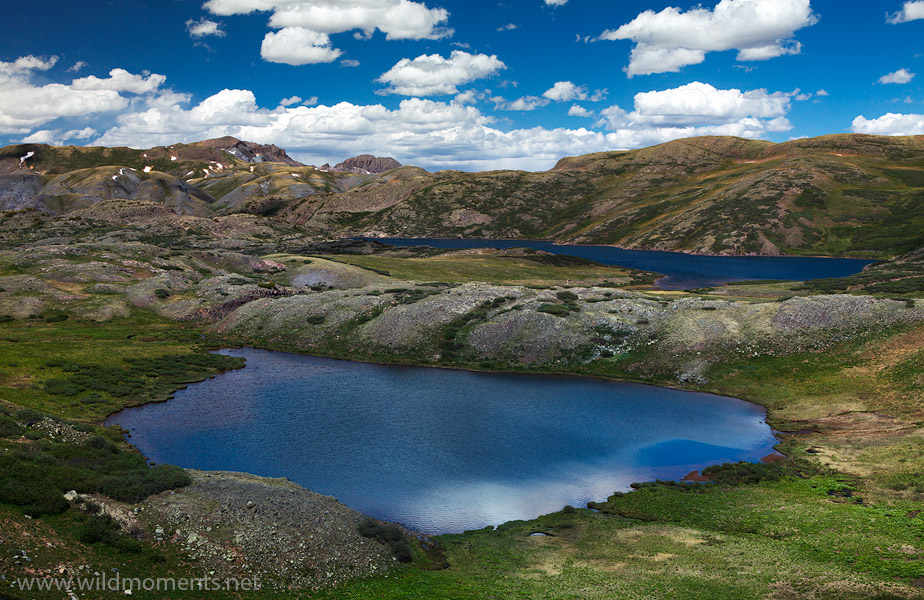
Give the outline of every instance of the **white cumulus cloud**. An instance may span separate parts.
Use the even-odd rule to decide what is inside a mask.
[[[910,135],[924,135],[924,115],[918,114],[888,113],[874,119],[868,119],[861,115],[855,118],[852,123],[851,130],[856,133],[899,136]]]
[[[544,97],[559,102],[564,101],[583,100],[587,99],[588,95],[587,89],[583,86],[578,86],[569,81],[559,81],[554,84],[552,88],[546,90],[543,94]]]
[[[546,5],[553,6],[561,6],[567,3],[568,0],[544,0]]]
[[[910,83],[915,76],[915,74],[904,68],[899,70],[885,75],[879,78],[878,82],[881,84],[905,84]]]
[[[668,7],[659,12],[647,10],[638,15],[634,20],[616,29],[603,32],[598,39],[607,40],[630,40],[635,43],[626,72],[630,76],[677,71],[685,66],[704,62],[706,53],[738,49],[738,61],[765,60],[787,54],[798,54],[801,50],[800,44],[793,39],[795,32],[818,21],[808,0],[721,0],[712,10],[702,7],[693,8],[685,12],[675,7]]]
[[[308,64],[325,63],[333,62],[342,54],[340,50],[333,48],[328,35],[299,27],[287,27],[275,32],[271,32],[266,35],[261,46],[261,55],[266,61],[296,66]]]
[[[548,99],[534,96],[525,96],[520,98],[510,101],[501,97],[492,97],[491,101],[495,104],[495,108],[500,110],[525,112],[532,111],[538,108],[546,106],[550,103]]]
[[[58,56],[52,56],[48,58],[36,57],[32,55],[28,55],[19,58],[11,62],[4,62],[0,61],[0,76],[13,77],[28,74],[34,71],[46,71],[52,69],[57,64]]]
[[[791,95],[783,92],[769,93],[763,89],[742,92],[738,89],[718,89],[707,83],[693,82],[673,89],[638,93],[634,98],[635,111],[631,115],[632,122],[676,126],[735,123],[747,118],[764,119],[776,119],[785,116],[790,106]]]
[[[39,130],[21,139],[21,143],[31,143],[55,145],[63,145],[69,140],[78,140],[83,141],[99,135],[99,132],[92,128],[88,127],[80,130],[75,130],[63,131],[59,129],[51,130]]]
[[[262,47],[263,58],[268,61],[296,65],[324,62],[331,62],[341,55],[341,51],[332,47],[329,35],[356,30],[358,39],[370,38],[376,30],[383,32],[387,39],[438,39],[452,35],[452,30],[443,26],[450,14],[444,8],[429,8],[424,3],[407,0],[208,0],[203,7],[212,14],[224,16],[265,12],[270,12],[269,26],[275,30],[266,34]]]
[[[222,37],[226,35],[222,29],[220,23],[203,17],[197,21],[191,19],[186,21],[185,25],[190,36],[194,38],[213,36]]]
[[[494,55],[473,54],[455,49],[448,59],[436,54],[419,56],[413,59],[402,59],[375,81],[389,85],[383,92],[407,96],[425,96],[457,94],[459,86],[472,81],[494,75],[507,66]]]
[[[593,112],[582,106],[574,104],[570,107],[568,113],[569,116],[584,117],[591,117],[595,114]]]
[[[766,133],[788,131],[793,127],[785,116],[790,108],[792,94],[779,92],[770,93],[762,89],[743,92],[736,89],[718,89],[708,84],[695,82],[673,89],[639,93],[634,98],[634,110],[629,112],[616,105],[603,110],[597,126],[620,132],[638,141],[643,140],[654,143],[685,137],[704,135],[728,135],[751,138],[765,137]]]
[[[924,0],[914,0],[905,2],[900,10],[894,13],[887,14],[887,23],[896,24],[917,20],[924,19]]]
[[[110,71],[109,78],[100,78],[92,76],[73,80],[71,87],[76,90],[107,90],[119,92],[127,92],[135,94],[143,94],[156,91],[166,80],[165,76],[157,74],[135,75],[119,67]]]

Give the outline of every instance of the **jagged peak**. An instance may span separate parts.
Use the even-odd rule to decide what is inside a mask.
[[[271,162],[281,163],[295,167],[305,166],[290,157],[285,150],[273,144],[259,144],[238,139],[232,136],[225,136],[197,142],[193,145],[223,150],[248,163]]]

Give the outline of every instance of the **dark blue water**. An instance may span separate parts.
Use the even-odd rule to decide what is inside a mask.
[[[688,289],[717,286],[736,281],[763,280],[779,280],[802,281],[813,279],[848,276],[859,272],[874,261],[861,259],[808,257],[732,256],[706,256],[669,252],[630,250],[607,246],[579,245],[560,245],[552,242],[521,240],[374,238],[379,242],[392,245],[409,246],[425,245],[437,248],[503,248],[526,247],[557,254],[565,254],[590,259],[601,263],[655,272],[666,275],[655,284],[662,289]]]
[[[379,518],[401,522],[427,533],[455,532],[526,518],[604,498],[636,481],[679,477],[712,463],[741,460],[755,461],[771,452],[775,441],[760,407],[743,401],[714,395],[608,381],[547,376],[487,374],[428,368],[373,365],[251,349],[222,351],[247,358],[247,367],[183,389],[169,402],[125,410],[108,420],[131,430],[133,443],[152,460],[192,468],[241,471],[267,476],[286,477],[311,490],[333,496],[352,508]]]

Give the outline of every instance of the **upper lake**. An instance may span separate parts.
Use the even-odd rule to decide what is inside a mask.
[[[425,245],[437,248],[507,248],[522,247],[585,258],[605,264],[656,272],[665,275],[655,284],[660,288],[677,290],[716,286],[735,281],[764,280],[780,280],[803,281],[814,279],[848,276],[859,272],[874,261],[861,259],[812,257],[735,256],[705,256],[672,252],[629,250],[610,246],[556,244],[552,242],[527,240],[405,238],[369,238],[385,244],[404,246],[418,246]]]
[[[248,359],[246,367],[182,389],[168,402],[128,409],[109,418],[132,432],[132,442],[150,459],[190,468],[239,471],[289,479],[313,491],[334,496],[348,506],[380,519],[401,522],[427,534],[454,532],[528,518],[592,500],[601,501],[615,491],[628,490],[631,482],[678,478],[710,464],[741,460],[758,461],[776,443],[761,407],[741,400],[709,394],[610,381],[552,376],[477,373],[444,369],[367,364],[251,349],[221,351]]]

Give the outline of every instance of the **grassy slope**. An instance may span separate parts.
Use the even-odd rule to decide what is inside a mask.
[[[61,367],[66,364],[88,364],[127,369],[126,359],[156,358],[168,355],[188,355],[203,351],[200,343],[200,333],[194,328],[177,328],[175,322],[154,315],[146,311],[136,311],[131,318],[121,318],[105,324],[96,324],[72,319],[51,323],[38,319],[0,324],[0,387],[3,399],[14,404],[57,416],[94,422],[129,405],[158,400],[177,387],[206,378],[210,373],[176,379],[152,377],[141,393],[132,395],[130,400],[102,394],[102,402],[83,403],[79,400],[95,394],[87,393],[72,398],[49,395],[42,388],[48,379],[66,377],[70,374]]]
[[[332,259],[361,267],[387,271],[392,276],[401,280],[460,282],[481,281],[499,284],[554,286],[564,284],[577,285],[619,280],[627,283],[633,272],[628,269],[595,264],[555,265],[519,257],[501,257],[486,255],[463,255],[455,254],[412,259],[377,256],[349,255],[334,255]]]
[[[122,439],[118,432],[94,425],[107,415],[126,406],[165,398],[178,387],[207,378],[218,371],[212,369],[191,369],[181,375],[151,373],[140,393],[125,398],[105,393],[83,392],[75,396],[61,396],[46,393],[43,388],[48,379],[72,376],[66,364],[94,365],[123,370],[128,377],[131,365],[125,360],[158,358],[166,355],[193,356],[203,353],[199,333],[193,328],[178,329],[175,323],[144,311],[137,311],[131,317],[100,324],[71,319],[51,323],[38,319],[0,324],[0,410],[10,411],[16,419],[18,407],[27,407],[58,418],[64,423],[77,423],[79,429],[105,438],[117,451],[109,456],[115,465],[126,466],[141,458]],[[129,551],[101,543],[84,543],[79,537],[88,517],[75,509],[37,519],[24,518],[22,509],[0,502],[0,549],[4,558],[0,564],[6,577],[37,575],[58,575],[52,568],[59,564],[90,565],[89,574],[96,570],[118,569],[122,577],[142,577],[176,575],[195,577],[203,576],[171,545],[144,543]],[[28,440],[0,437],[0,455],[21,457],[19,464],[48,469],[48,476],[59,479],[66,469],[77,469],[85,478],[98,459],[86,466],[78,454],[68,457],[67,445],[52,435],[34,435],[31,431]],[[5,584],[0,590],[0,598],[49,598],[49,592],[14,592],[8,597]],[[30,559],[20,568],[10,557],[25,550]],[[62,457],[57,463],[49,460],[48,451]],[[157,593],[135,597],[163,598]],[[178,597],[196,598],[196,593]]]

